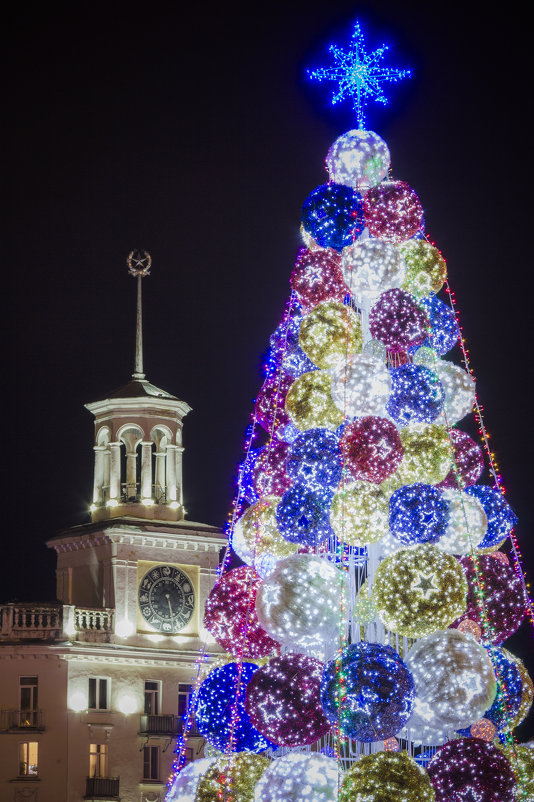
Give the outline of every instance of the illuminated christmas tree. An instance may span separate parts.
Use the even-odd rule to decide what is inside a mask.
[[[505,802],[534,799],[534,752],[514,739],[513,729],[528,715],[534,689],[524,665],[502,645],[532,611],[513,529],[517,521],[505,498],[488,439],[442,254],[425,233],[422,204],[413,188],[392,176],[388,146],[375,132],[365,130],[364,113],[367,100],[386,102],[382,84],[406,77],[407,71],[382,68],[385,46],[367,55],[358,23],[348,49],[330,48],[334,66],[309,73],[311,78],[336,82],[333,102],[351,98],[359,125],[334,141],[326,157],[328,182],[312,191],[304,203],[301,228],[304,243],[290,279],[291,293],[280,325],[271,337],[264,384],[258,392],[229,533],[231,547],[206,607],[204,626],[229,655],[214,667],[199,662],[199,677],[185,731],[194,721],[210,746],[212,757],[184,767],[185,737],[180,742],[167,800],[293,802],[332,800],[376,802]],[[479,427],[480,444],[459,426],[472,415]],[[231,568],[233,553],[244,565]]]

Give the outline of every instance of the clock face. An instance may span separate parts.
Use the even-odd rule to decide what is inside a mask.
[[[192,583],[188,576],[178,568],[170,565],[159,565],[150,569],[141,580],[138,593],[138,601],[141,615],[150,627],[158,631],[171,634],[179,632],[188,624],[193,614],[195,603],[195,596]]]

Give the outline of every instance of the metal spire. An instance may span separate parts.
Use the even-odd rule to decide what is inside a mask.
[[[150,274],[151,262],[151,256],[147,251],[141,250],[133,250],[129,255],[127,259],[127,263],[129,271],[132,276],[137,278],[137,306],[136,329],[135,371],[132,375],[134,379],[141,380],[145,380],[145,375],[143,369],[143,346],[142,323],[142,278]]]

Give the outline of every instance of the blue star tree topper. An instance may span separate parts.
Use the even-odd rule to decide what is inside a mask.
[[[338,82],[338,89],[333,92],[332,105],[347,99],[352,99],[353,106],[357,119],[358,129],[365,129],[365,108],[371,99],[386,105],[388,100],[381,85],[385,83],[395,83],[405,78],[411,77],[411,71],[384,67],[380,64],[389,46],[384,44],[373,52],[367,54],[363,35],[359,22],[356,21],[349,48],[344,50],[335,45],[330,45],[329,52],[333,55],[334,65],[328,68],[321,68],[308,72],[308,77],[313,80]]]

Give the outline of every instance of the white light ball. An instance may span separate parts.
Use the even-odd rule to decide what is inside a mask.
[[[167,793],[166,798],[167,802],[194,802],[196,795],[197,788],[200,778],[214,762],[215,758],[211,757],[194,760],[184,767],[179,774],[174,780],[171,787]]]
[[[298,651],[303,648],[318,648],[335,636],[339,626],[341,599],[346,587],[346,577],[336,566],[327,559],[308,554],[296,554],[279,561],[271,574],[263,580],[257,591],[256,600],[256,608],[260,625],[273,637],[281,643]]]
[[[330,180],[356,189],[364,190],[379,183],[387,174],[390,164],[390,156],[388,148],[383,139],[373,132],[353,129],[338,137],[329,149],[326,159],[326,164]]]
[[[273,761],[257,783],[255,789],[255,802],[330,802],[338,799],[338,765],[337,760],[318,753],[301,753],[291,752]]]
[[[484,712],[490,708],[495,698],[497,686],[491,661],[485,648],[477,643],[474,639],[454,629],[449,629],[430,634],[416,642],[407,655],[406,664],[413,676],[416,689],[416,696],[412,715],[406,727],[413,739],[425,743],[440,742],[447,739],[447,733],[468,727],[483,716]]]
[[[445,534],[433,543],[438,549],[451,554],[462,555],[471,553],[483,538],[487,530],[487,517],[483,507],[478,499],[459,490],[451,489],[442,489],[442,496],[448,504],[448,519]]]
[[[267,552],[255,555],[247,543],[244,534],[241,520],[238,520],[235,524],[231,538],[231,547],[238,557],[246,564],[254,567],[259,576],[264,577],[271,573],[275,566],[278,559],[275,555]]]
[[[371,305],[383,291],[402,286],[405,276],[405,264],[401,252],[390,243],[377,239],[369,239],[361,243],[357,242],[343,249],[341,265],[346,283],[352,295],[361,302],[368,301]]]
[[[442,412],[434,422],[445,426],[449,428],[472,411],[476,399],[475,390],[475,382],[471,375],[462,368],[446,360],[437,360],[433,369],[437,374],[444,391],[444,400]]]
[[[384,362],[370,354],[356,354],[349,358],[346,363],[332,373],[332,398],[337,408],[349,417],[372,415],[385,418],[385,407],[391,391],[391,375]]]

